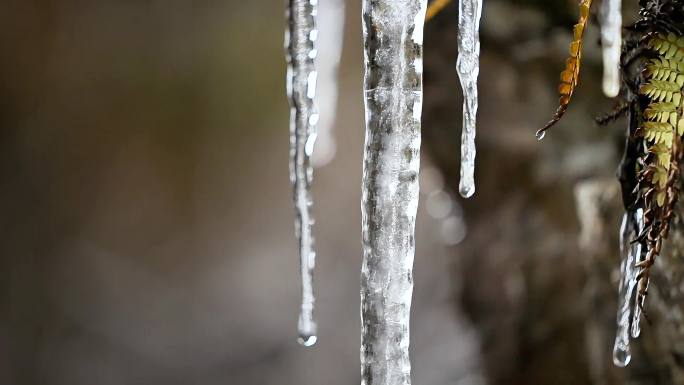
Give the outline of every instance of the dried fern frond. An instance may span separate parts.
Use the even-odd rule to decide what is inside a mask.
[[[567,110],[569,104],[579,79],[583,39],[590,10],[592,4],[592,0],[581,0],[579,6],[579,19],[573,30],[574,37],[569,50],[570,57],[566,61],[565,68],[560,77],[561,82],[559,86],[560,99],[558,108],[554,116],[542,129],[538,130],[536,134],[538,139],[542,139],[546,131],[560,120]]]
[[[445,8],[451,1],[452,0],[434,0],[429,4],[426,12],[426,16],[425,20],[426,22],[433,18],[435,16]]]

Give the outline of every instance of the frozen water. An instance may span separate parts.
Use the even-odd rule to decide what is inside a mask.
[[[620,86],[620,81],[619,64],[622,39],[622,19],[621,0],[602,0],[599,14],[599,18],[601,29],[601,41],[604,71],[602,84],[605,95],[613,98],[619,94]]]
[[[313,284],[313,271],[315,260],[312,230],[313,220],[311,211],[312,201],[310,188],[313,176],[310,158],[316,139],[316,126],[319,116],[314,103],[317,75],[314,63],[317,54],[315,43],[318,36],[316,25],[316,0],[289,0],[287,12],[287,26],[285,36],[286,56],[288,64],[287,79],[287,90],[290,101],[290,173],[294,191],[295,219],[295,230],[299,245],[301,283],[302,287],[302,298],[300,314],[298,322],[299,341],[302,345],[311,346],[316,342],[316,325],[313,318],[314,303]]]
[[[464,197],[471,197],[475,191],[474,173],[476,149],[475,145],[476,125],[476,117],[478,106],[478,97],[477,80],[479,72],[479,57],[480,51],[479,26],[482,10],[482,0],[459,0],[458,45],[458,57],[456,66],[462,87],[464,100],[463,109],[463,121],[461,147],[461,166],[459,192]]]
[[[631,325],[632,329],[631,334],[633,338],[638,338],[641,330],[640,327],[641,316],[645,298],[637,294],[634,299],[633,311]],[[644,214],[642,209],[639,209],[635,214],[635,220],[637,224],[637,234],[641,234],[644,230]],[[642,253],[642,247],[640,243],[636,244],[635,257],[635,264],[644,260],[646,253]],[[635,286],[636,284],[636,277],[635,279]]]
[[[613,360],[615,365],[622,367],[628,365],[631,359],[630,345],[630,325],[634,326],[634,315],[638,319],[636,301],[636,292],[637,278],[639,270],[635,265],[640,259],[642,254],[642,245],[638,242],[633,243],[634,238],[643,230],[643,209],[638,209],[634,214],[624,213],[620,230],[620,251],[621,259],[617,317],[617,326],[615,342],[613,350]]]
[[[409,385],[411,365],[409,359],[409,325],[413,280],[413,265],[415,246],[415,222],[418,203],[422,96],[422,57],[423,27],[427,0],[363,0],[363,29],[365,44],[365,75],[364,86],[366,129],[363,178],[362,205],[363,259],[361,277],[361,314],[362,324],[361,347],[362,385]]]

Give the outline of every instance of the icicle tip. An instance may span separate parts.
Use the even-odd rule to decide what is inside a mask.
[[[471,184],[469,185],[465,184],[461,184],[460,188],[459,186],[459,191],[460,195],[464,198],[469,198],[473,196],[475,192],[475,186]]]

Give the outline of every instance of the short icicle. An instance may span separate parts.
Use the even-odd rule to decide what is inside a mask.
[[[461,147],[461,163],[459,193],[466,198],[471,197],[475,191],[474,173],[476,150],[475,144],[476,126],[476,117],[478,106],[478,97],[477,80],[479,73],[479,57],[480,51],[479,26],[482,10],[482,0],[459,0],[458,45],[458,56],[456,68],[459,76],[463,92],[464,101],[463,106],[463,121]]]
[[[314,102],[317,74],[314,63],[316,56],[315,42],[317,37],[316,20],[316,12],[317,0],[289,0],[287,12],[287,27],[285,36],[286,54],[288,64],[287,79],[287,90],[290,102],[290,173],[294,191],[295,219],[295,229],[299,244],[302,301],[298,323],[300,345],[310,346],[316,343],[316,325],[313,318],[314,299],[313,288],[313,271],[315,260],[312,230],[313,220],[311,211],[312,201],[310,188],[313,174],[310,159],[316,138],[316,126],[319,116]]]
[[[600,7],[599,18],[601,30],[601,41],[604,71],[602,85],[604,94],[609,97],[615,97],[619,94],[620,88],[620,81],[619,64],[622,41],[622,0],[603,0]]]
[[[613,361],[616,366],[625,367],[631,361],[630,342],[630,322],[634,309],[633,304],[634,292],[637,282],[638,269],[634,266],[637,260],[637,256],[641,254],[641,243],[631,243],[636,234],[634,226],[637,224],[637,217],[642,213],[640,208],[636,215],[632,216],[628,213],[624,213],[620,230],[620,250],[621,260],[617,318],[617,328],[615,342],[613,350]]]
[[[427,0],[363,0],[363,30],[365,45],[365,76],[364,85],[366,129],[362,192],[362,223],[363,257],[361,276],[361,376],[363,385],[410,385],[409,336],[409,323],[413,284],[413,264],[415,248],[415,222],[418,206],[422,95],[422,56],[423,28]]]

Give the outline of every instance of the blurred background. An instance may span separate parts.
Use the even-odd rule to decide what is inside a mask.
[[[359,355],[360,190],[364,128],[362,91],[363,59],[359,1],[321,1],[322,52],[328,71],[319,83],[323,128],[313,190],[318,255],[315,280],[319,342],[310,349],[296,344],[299,282],[288,167],[289,119],[285,88],[284,1],[152,0],[5,0],[0,3],[0,221],[0,385],[231,384],[348,384],[360,382]],[[457,197],[462,94],[455,70],[457,6],[453,4],[426,26],[423,152],[411,339],[413,378],[415,384],[622,384],[627,376],[653,378],[660,368],[637,350],[631,372],[612,367],[618,257],[616,237],[620,203],[615,171],[620,159],[624,122],[597,128],[593,117],[611,110],[615,103],[602,96],[598,25],[589,25],[581,83],[566,118],[540,143],[533,135],[555,112],[556,88],[577,13],[575,0],[488,0],[483,11],[476,197],[466,201]],[[625,22],[636,17],[636,3],[626,1]]]

